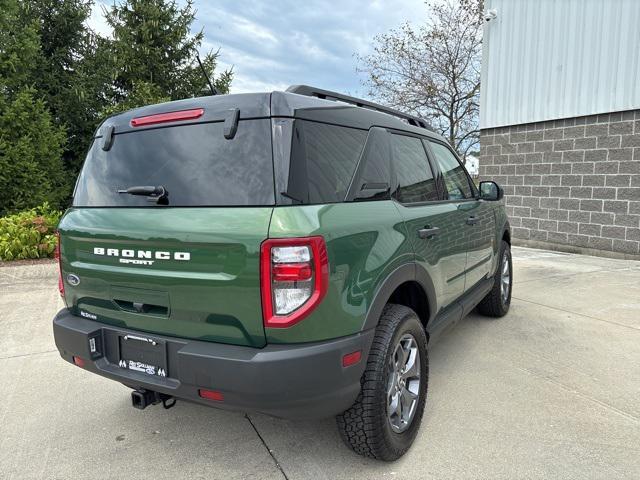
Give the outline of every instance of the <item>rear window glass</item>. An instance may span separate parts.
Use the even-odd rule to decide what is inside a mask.
[[[270,119],[240,121],[234,139],[225,139],[223,132],[223,123],[212,123],[167,127],[115,135],[111,149],[103,152],[101,138],[96,139],[88,155],[79,179],[74,197],[74,206],[155,206],[147,197],[116,193],[120,190],[135,186],[163,186],[168,192],[168,206],[225,206],[274,205],[273,168],[271,154],[271,134]]]
[[[286,195],[299,203],[311,204],[340,202],[344,200],[365,142],[368,132],[362,130],[301,120],[296,120],[294,124],[291,157],[288,184]]]

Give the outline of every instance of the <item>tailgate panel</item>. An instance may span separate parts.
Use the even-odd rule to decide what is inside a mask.
[[[63,279],[71,272],[81,278],[77,287],[65,283],[66,303],[80,315],[95,315],[100,322],[159,334],[240,345],[261,346],[265,344],[259,285],[259,250],[261,242],[267,237],[272,207],[257,207],[159,208],[79,208],[68,211],[60,224]]]

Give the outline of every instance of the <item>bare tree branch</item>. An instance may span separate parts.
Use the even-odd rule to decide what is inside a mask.
[[[437,0],[429,5],[431,17],[425,25],[417,28],[408,24],[375,37],[372,54],[363,57],[357,56],[359,65],[358,70],[368,75],[365,83],[371,96],[381,102],[423,117],[431,121],[434,128],[442,133],[459,153],[463,154],[476,148],[479,142],[478,119],[479,107],[482,18],[482,0]]]

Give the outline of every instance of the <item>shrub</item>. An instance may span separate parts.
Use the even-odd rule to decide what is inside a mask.
[[[0,218],[0,260],[11,260],[53,257],[56,244],[55,230],[63,212],[53,209],[46,203],[39,207],[8,216]]]

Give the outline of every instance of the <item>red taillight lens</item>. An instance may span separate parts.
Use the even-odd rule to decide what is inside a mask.
[[[60,236],[59,232],[56,232],[56,241],[55,256],[58,260],[59,271],[58,286],[60,295],[63,297],[65,296],[64,284],[63,279],[62,272],[61,255]]]
[[[202,116],[204,112],[204,108],[197,108],[199,109],[194,109],[170,112],[163,113],[134,118],[130,121],[131,127],[136,127],[152,125],[162,123],[186,120],[190,120],[198,118]]]
[[[204,389],[200,389],[199,388],[198,393],[200,397],[208,400],[217,401],[222,401],[224,400],[224,396],[221,392]]]
[[[81,357],[73,356],[73,361],[75,365],[81,368],[84,368],[85,364],[85,361]]]
[[[261,285],[264,326],[272,328],[283,328],[288,327],[302,320],[315,308],[325,295],[328,287],[328,260],[325,242],[321,236],[300,238],[272,239],[265,240],[261,247]]]
[[[273,280],[277,282],[284,282],[307,281],[311,279],[313,275],[312,268],[309,263],[301,263],[297,264],[276,264],[272,266],[272,272]]]

